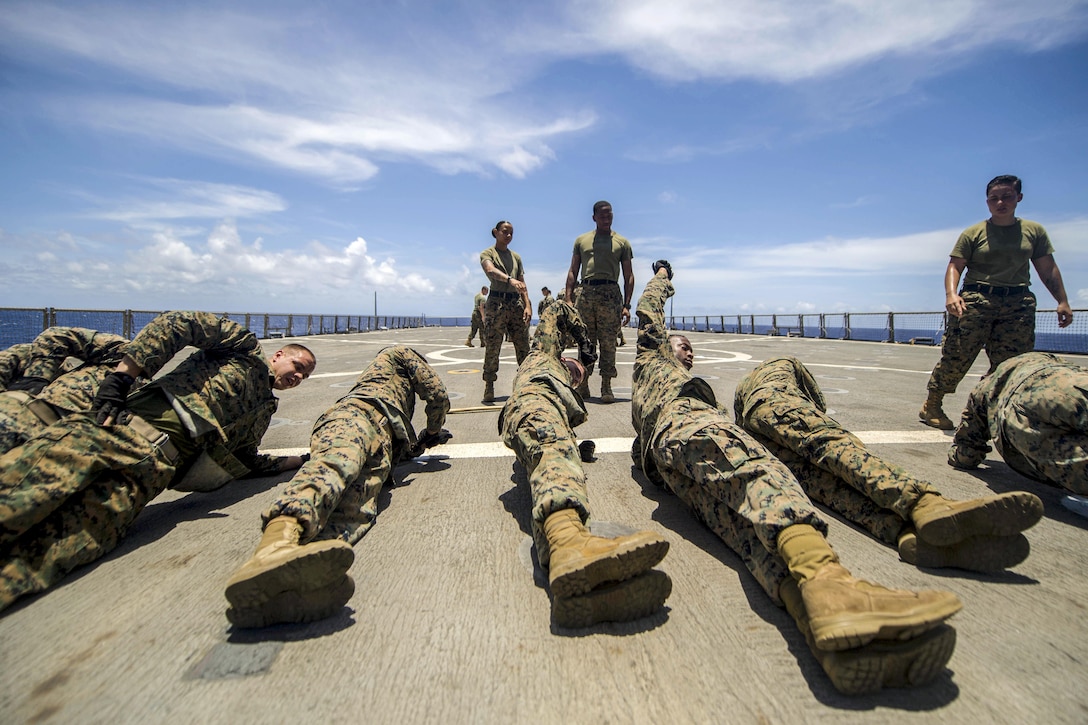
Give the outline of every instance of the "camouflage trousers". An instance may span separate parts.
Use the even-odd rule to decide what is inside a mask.
[[[824,505],[865,529],[881,540],[894,545],[918,500],[926,493],[939,493],[932,485],[914,477],[901,467],[887,462],[870,452],[861,441],[801,395],[780,393],[774,399],[752,408],[740,424],[790,469],[811,499]]]
[[[616,359],[617,339],[620,333],[622,318],[622,295],[618,284],[603,284],[594,286],[584,285],[577,302],[577,311],[586,325],[588,339],[597,345],[600,376],[605,379],[617,378]],[[586,367],[586,379],[593,373],[594,363]]]
[[[947,324],[942,343],[941,357],[933,371],[927,385],[929,391],[944,394],[954,393],[959,383],[966,375],[979,353],[985,348],[990,363],[989,372],[993,372],[997,365],[1009,358],[1034,350],[1036,298],[1029,292],[1019,296],[1003,297],[975,292],[964,292],[962,296],[966,305],[966,310],[962,317],[946,316]]]
[[[362,400],[348,399],[336,404],[316,421],[310,440],[311,458],[295,474],[281,495],[262,516],[264,525],[277,516],[295,517],[303,528],[302,541],[339,539],[354,545],[370,530],[377,516],[377,499],[383,485],[391,479],[393,467],[393,441],[391,428],[385,415]]]
[[[471,326],[467,341],[471,342],[476,336],[479,331],[480,334],[480,338],[482,342],[485,342],[483,331],[484,325],[480,311],[477,309],[473,311],[471,318]]]
[[[45,429],[46,425],[19,397],[7,392],[0,392],[0,454],[6,453],[12,449],[21,445]]]
[[[519,365],[529,353],[529,344],[528,325],[524,319],[524,301],[519,297],[506,299],[492,295],[487,298],[483,339],[486,346],[482,380],[487,381],[496,381],[499,364],[499,358],[503,341],[509,335],[514,346],[517,361]]]
[[[16,598],[49,588],[76,567],[96,560],[114,549],[140,511],[171,482],[177,468],[160,449],[126,425],[100,427],[88,415],[74,414],[62,419],[25,444],[0,458],[0,610],[12,603]]]
[[[995,442],[1004,460],[1014,469],[1032,478],[1039,479],[1081,495],[1088,495],[1088,372],[1068,368],[1049,368],[1029,378],[1015,393],[1001,411],[1001,437]]]
[[[590,517],[586,479],[582,466],[575,436],[566,418],[547,395],[536,393],[520,393],[504,414],[503,440],[515,453],[517,459],[527,472],[532,503],[531,518],[532,534],[540,564],[547,569],[550,559],[550,547],[544,534],[543,523],[553,513],[566,509],[578,510],[583,523],[587,523]]]
[[[653,459],[668,488],[690,507],[698,518],[720,537],[742,560],[771,598],[780,606],[779,586],[789,574],[786,564],[777,551],[777,537],[786,527],[807,523],[826,535],[827,526],[790,471],[758,442],[727,419],[719,410],[699,400],[683,397],[667,404],[661,411],[651,450]]]

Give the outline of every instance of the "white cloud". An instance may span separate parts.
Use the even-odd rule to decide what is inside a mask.
[[[405,32],[383,33],[382,11],[362,6],[355,12],[375,18],[337,18],[331,15],[277,14],[264,6],[237,4],[230,10],[150,5],[73,6],[9,2],[0,21],[0,40],[25,63],[41,65],[62,75],[79,67],[79,92],[19,99],[65,122],[140,136],[207,155],[284,168],[346,186],[375,177],[383,160],[411,160],[447,172],[501,172],[520,178],[556,158],[548,140],[593,126],[595,113],[580,108],[567,113],[544,99],[525,97],[498,105],[495,98],[511,91],[530,65],[521,53],[497,58],[480,52],[495,28],[478,29],[469,24],[460,36],[438,18],[440,11],[458,18],[457,9],[436,8],[428,23],[412,23],[412,42],[404,46]],[[129,81],[122,92],[111,79],[119,72]],[[385,17],[385,25],[405,20]]]
[[[86,306],[86,290],[96,291],[96,303],[123,307],[146,306],[149,299],[157,300],[156,307],[201,308],[209,303],[253,311],[270,311],[274,299],[288,300],[292,311],[335,310],[354,312],[367,295],[377,293],[399,297],[429,295],[436,287],[429,277],[416,272],[401,272],[394,258],[378,259],[369,253],[366,241],[360,236],[340,249],[314,243],[304,250],[268,251],[259,239],[244,243],[233,221],[224,221],[215,226],[202,242],[194,242],[165,231],[156,232],[130,250],[114,249],[104,252],[101,244],[81,239],[74,240],[74,249],[59,235],[52,238],[27,238],[12,240],[18,243],[10,256],[9,291],[33,306],[64,306],[66,290],[79,291],[80,306]],[[66,260],[59,268],[55,260]]]
[[[256,216],[287,210],[287,204],[280,196],[272,192],[235,185],[168,179],[139,178],[142,194],[141,198],[131,197],[98,203],[112,208],[89,214],[93,217],[113,220],[135,225],[163,220],[233,218]]]
[[[1008,0],[814,0],[802,4],[793,0],[574,0],[513,10],[505,2],[417,3],[408,8],[373,4],[286,14],[264,3],[198,4],[115,3],[90,5],[8,1],[0,18],[0,43],[16,62],[78,83],[79,93],[39,90],[7,102],[39,109],[64,122],[145,137],[207,155],[291,170],[346,187],[374,178],[385,161],[413,161],[449,173],[503,173],[520,179],[556,159],[554,141],[596,125],[598,114],[575,99],[573,109],[548,94],[522,92],[527,81],[546,74],[556,61],[612,54],[659,77],[678,81],[751,79],[781,83],[811,82],[885,58],[911,58],[920,65],[895,78],[886,74],[852,100],[839,96],[830,104],[837,118],[873,103],[872,94],[897,95],[959,54],[986,44],[1042,49],[1070,38],[1086,26],[1084,3],[1071,0],[1025,3]],[[763,128],[731,140],[632,152],[634,158],[677,160],[759,146],[774,132]]]
[[[1064,42],[1085,27],[1084,3],[1068,0],[1029,4],[1011,0],[884,0],[878,3],[861,0],[733,0],[727,3],[716,0],[573,0],[569,5],[567,32],[542,34],[535,42],[568,54],[584,54],[588,47],[600,53],[618,53],[633,65],[673,81],[706,78],[731,80],[747,78],[787,83],[826,76],[858,64],[893,55],[950,56],[981,45],[1011,42],[1037,50]]]

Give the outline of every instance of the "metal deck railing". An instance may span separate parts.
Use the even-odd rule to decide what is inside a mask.
[[[945,329],[946,317],[944,312],[887,312],[878,313],[765,314],[680,316],[668,317],[670,327],[677,330],[735,334],[772,335],[894,343],[940,345]],[[389,316],[276,313],[218,313],[243,325],[262,338],[339,334],[434,326],[469,326],[470,317]],[[31,340],[44,329],[55,325],[84,327],[118,334],[130,339],[160,312],[156,311],[41,308],[0,308],[0,349]],[[1088,310],[1074,310],[1074,323],[1066,329],[1058,329],[1055,310],[1038,310],[1036,316],[1036,350],[1058,353],[1088,354]]]

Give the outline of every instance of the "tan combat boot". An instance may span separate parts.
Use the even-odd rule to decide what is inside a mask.
[[[801,594],[797,584],[791,577],[780,587],[780,595],[788,611],[804,636],[810,649],[836,689],[842,694],[856,695],[873,693],[887,687],[913,687],[924,685],[943,672],[955,648],[956,634],[952,627],[942,624],[914,639],[892,642],[875,641],[863,647],[833,652],[825,651],[815,646]]]
[[[586,376],[576,389],[576,391],[582,399],[584,401],[588,401],[591,395],[588,380],[588,373]]]
[[[798,582],[816,648],[833,651],[862,647],[874,640],[903,640],[913,638],[935,627],[963,608],[960,600],[952,593],[928,590],[920,592],[889,589],[876,584],[855,578],[844,568],[822,535],[809,525],[794,525],[785,529],[778,537],[777,549]]]
[[[1023,562],[1030,554],[1030,543],[1023,534],[1008,536],[984,536],[967,538],[949,546],[934,546],[919,538],[915,532],[909,530],[900,535],[897,546],[902,561],[924,568],[957,568],[971,571],[989,573],[1002,571]]]
[[[911,520],[919,538],[929,544],[936,546],[950,546],[971,537],[1005,537],[1014,535],[1035,525],[1043,516],[1043,505],[1038,496],[1027,492],[1010,492],[1004,494],[963,501],[953,501],[931,493],[924,494],[911,511]]]
[[[465,342],[465,346],[470,347],[474,347],[474,345],[471,338],[470,338]]]
[[[600,622],[624,622],[643,618],[660,609],[671,592],[671,580],[664,572],[651,570],[626,581],[605,584],[583,595],[563,598],[553,597],[552,610],[555,623],[558,627],[574,628],[584,628]]]
[[[955,427],[953,423],[947,416],[942,409],[942,405],[944,394],[930,391],[928,397],[919,413],[920,420],[926,425],[943,430],[951,430]]]
[[[351,577],[344,574],[339,580],[325,587],[309,590],[291,590],[279,593],[260,605],[244,609],[228,608],[226,615],[229,621],[237,628],[259,628],[281,623],[301,623],[317,621],[333,616],[342,609],[354,593],[355,585]]]
[[[600,399],[602,403],[611,403],[615,402],[615,397],[612,391],[609,378],[602,378],[601,389],[602,390]]]
[[[495,398],[494,385],[494,381],[485,381],[485,387],[481,402],[488,403],[493,402]]]
[[[649,570],[663,559],[669,548],[668,542],[652,532],[641,531],[631,535],[612,538],[594,536],[585,528],[577,510],[563,509],[548,516],[543,526],[550,550],[550,585],[554,598],[567,598],[587,593],[603,583],[623,581]]]
[[[256,552],[227,582],[226,597],[235,610],[247,610],[256,608],[285,592],[322,589],[339,581],[346,573],[354,559],[352,547],[342,540],[331,540],[299,545],[302,527],[294,517],[280,516],[268,522]]]

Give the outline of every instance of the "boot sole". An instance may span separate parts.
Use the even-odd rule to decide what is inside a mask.
[[[557,598],[568,598],[587,593],[606,582],[621,582],[649,570],[663,559],[669,549],[669,543],[653,534],[644,532],[644,535],[619,547],[604,557],[596,559],[572,561],[552,570],[550,585],[553,596]]]
[[[997,496],[977,507],[955,512],[945,516],[937,516],[920,524],[915,522],[917,536],[926,543],[938,546],[951,546],[972,537],[1003,537],[1012,536],[1034,526],[1043,516],[1043,505],[1040,498],[1028,492],[1012,492]]]
[[[274,562],[248,572],[244,576],[230,580],[226,588],[226,597],[234,609],[241,610],[256,608],[285,592],[315,590],[325,588],[337,582],[348,571],[354,560],[354,554],[351,546],[340,540],[333,540],[308,544],[297,549],[298,555],[283,561]]]
[[[1030,543],[1022,533],[1006,537],[973,537],[948,547],[934,547],[914,537],[901,540],[899,548],[901,559],[905,562],[924,568],[954,568],[985,573],[1001,572],[1026,560],[1030,553]]]
[[[908,612],[894,613],[863,612],[827,616],[809,620],[815,646],[823,651],[837,651],[853,649],[866,646],[875,640],[899,641],[912,639],[936,627],[962,609],[962,601],[950,594],[936,601],[918,606]]]
[[[943,672],[954,651],[956,640],[955,629],[947,625],[940,626],[906,642],[892,643],[876,641],[865,647],[837,652],[818,652],[817,657],[835,688],[842,694],[857,695],[873,693],[885,688],[916,687],[927,683]]]
[[[303,623],[317,621],[333,616],[342,609],[354,593],[355,585],[351,577],[344,575],[340,581],[322,589],[303,591],[284,591],[260,606],[248,608],[229,608],[226,613],[227,618],[236,628],[258,628],[284,623]]]
[[[950,419],[924,418],[920,416],[920,422],[931,427],[942,430],[953,430],[955,426]]]
[[[585,628],[601,622],[623,622],[636,620],[647,616],[662,608],[672,589],[671,579],[663,572],[652,570],[631,579],[592,590],[588,594],[567,598],[553,598],[552,611],[556,626],[567,628]]]

